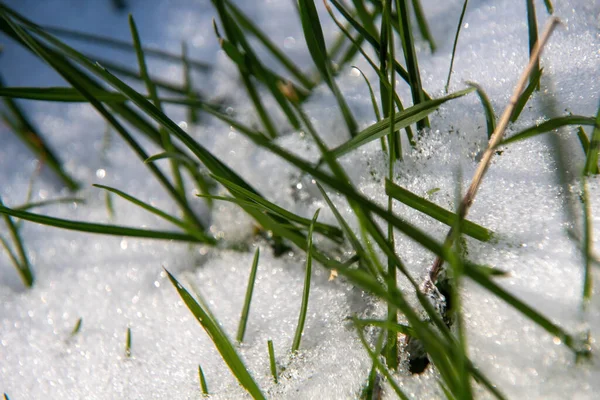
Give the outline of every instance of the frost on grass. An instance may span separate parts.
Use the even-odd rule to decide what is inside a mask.
[[[246,335],[239,351],[256,380],[270,398],[355,398],[365,381],[371,364],[346,317],[356,314],[375,318],[384,315],[384,307],[339,278],[329,283],[327,270],[315,267],[306,326],[299,354],[289,355],[302,295],[304,255],[293,248],[277,259],[263,238],[257,238],[252,220],[230,203],[216,203],[209,231],[245,249],[238,252],[150,241],[81,235],[25,223],[23,234],[38,281],[33,290],[24,291],[7,257],[0,257],[0,388],[12,398],[199,398],[197,367],[201,363],[211,394],[224,400],[244,395],[202,328],[184,306],[160,268],[171,270],[189,290],[196,287],[231,338],[236,331],[252,259],[252,246],[260,245],[262,250]],[[497,282],[573,333],[600,330],[600,302],[595,295],[585,315],[580,312],[583,262],[579,248],[566,232],[581,229],[578,217],[564,213],[566,199],[577,200],[577,183],[573,181],[569,190],[556,182],[561,163],[552,141],[542,137],[510,145],[495,157],[468,218],[498,233],[494,245],[467,240],[468,258],[506,270],[510,275]],[[600,388],[597,363],[575,364],[572,354],[530,321],[474,284],[467,281],[462,294],[470,357],[509,398],[593,398]],[[85,205],[56,206],[42,211],[62,218],[110,222],[101,190],[89,187],[92,182],[115,186],[170,212],[175,209],[130,150],[113,134],[106,152],[106,126],[88,106],[33,103],[29,113],[60,153],[67,170],[84,183]],[[556,3],[556,14],[567,25],[553,37],[543,57],[542,91],[535,93],[509,135],[544,119],[567,114],[594,115],[598,105],[600,58],[598,28],[599,7],[591,2],[572,1]],[[432,128],[422,133],[416,150],[406,150],[403,162],[395,165],[395,183],[452,211],[456,206],[457,183],[467,186],[486,141],[485,122],[479,102],[473,95],[446,104],[431,118]],[[499,116],[528,57],[527,28],[524,2],[507,1],[469,4],[455,59],[451,90],[462,88],[465,81],[476,81],[485,88]],[[208,5],[181,1],[175,6],[162,2],[155,8],[130,3],[144,39],[161,47],[178,48],[181,39],[187,39],[193,57],[214,61],[216,67],[209,77],[196,76],[197,86],[232,104],[228,111],[249,125],[258,123],[235,78],[235,69],[219,49],[209,21],[215,14]],[[322,207],[321,222],[336,223],[312,181],[276,157],[257,148],[229,127],[207,117],[200,126],[186,125],[190,133],[276,204],[308,217]],[[431,56],[424,43],[417,42],[423,85],[435,97],[442,95],[461,1],[423,3],[440,50]],[[243,7],[303,68],[312,65],[303,45],[300,26],[289,1],[260,1],[256,7]],[[38,164],[19,141],[10,139],[0,146],[0,194],[7,205],[18,205],[25,199],[29,178]],[[383,188],[388,162],[375,141],[340,160],[361,193],[385,206],[387,200]],[[5,80],[15,86],[58,85],[57,78],[9,43],[0,62]],[[348,139],[334,101],[325,88],[318,88],[305,108],[319,132],[331,148]],[[78,18],[61,18],[74,28],[102,33],[104,20],[114,34],[128,40],[127,23],[101,6],[78,6]],[[363,78],[344,70],[337,80],[362,128],[375,121]],[[423,374],[411,376],[403,366],[396,377],[410,398],[443,398],[435,369],[427,368]],[[434,257],[401,236],[395,248],[415,277],[422,278]],[[317,148],[304,132],[293,132],[275,111],[275,120],[288,134],[276,142],[311,161],[318,159]],[[123,201],[114,200],[115,220],[129,226],[166,227],[165,223]],[[442,240],[447,228],[407,207],[395,203],[394,212]],[[567,166],[574,178],[585,160],[572,128],[557,134],[569,152]],[[57,10],[65,10],[65,3],[57,0],[38,7],[20,5],[37,22],[57,24]],[[600,235],[600,181],[593,177],[589,183],[595,249]],[[34,201],[60,195],[60,189],[45,171],[34,187]],[[273,339],[280,383],[271,383],[266,340]],[[150,70],[162,78],[181,80],[181,69],[157,63]],[[329,194],[355,229],[351,209],[336,193]],[[131,359],[124,357],[126,327],[132,331]],[[187,123],[184,110],[168,107],[169,117]],[[355,61],[373,83],[377,78],[362,59]],[[333,39],[334,25],[323,16],[326,39]],[[400,97],[410,99],[408,88],[398,83]],[[547,18],[541,3],[538,8],[539,26]],[[70,336],[79,317],[83,321],[78,335]],[[193,199],[193,206],[205,213],[202,201]],[[4,138],[10,136],[6,126],[0,126]],[[265,99],[268,108],[276,108],[272,100]],[[316,237],[318,246],[329,245]]]

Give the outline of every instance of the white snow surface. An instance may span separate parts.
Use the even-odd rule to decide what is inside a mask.
[[[161,268],[169,269],[187,288],[196,287],[231,338],[235,335],[255,247],[261,254],[246,338],[239,351],[258,383],[270,399],[357,398],[372,364],[347,318],[352,315],[381,316],[385,307],[342,279],[328,280],[329,272],[315,266],[307,322],[299,354],[290,354],[302,293],[305,257],[299,250],[276,258],[267,244],[253,237],[253,221],[231,204],[216,204],[211,220],[189,185],[191,203],[211,222],[211,232],[249,249],[237,251],[148,240],[81,234],[24,222],[22,233],[37,278],[34,288],[25,290],[5,252],[0,254],[0,390],[12,399],[81,398],[98,399],[201,398],[196,367],[201,364],[214,399],[247,398],[205,333],[178,296]],[[593,352],[598,350],[593,338],[600,329],[600,302],[595,295],[585,314],[581,310],[583,259],[577,243],[566,234],[569,229],[581,232],[581,204],[576,201],[573,215],[564,211],[580,191],[577,176],[585,160],[574,127],[552,134],[567,154],[564,168],[570,173],[571,194],[557,183],[559,165],[549,135],[509,145],[494,159],[468,218],[497,232],[498,243],[468,242],[469,257],[511,273],[497,282],[572,333],[591,330]],[[576,364],[572,353],[535,324],[485,290],[467,280],[462,294],[470,357],[509,399],[594,399],[600,391],[598,360]],[[51,206],[38,211],[62,218],[166,229],[168,224],[115,197],[115,218],[108,218],[103,192],[90,184],[111,185],[168,211],[176,209],[146,169],[114,132],[106,155],[102,152],[105,123],[90,105],[20,102],[84,189],[80,193],[87,203]],[[542,90],[534,95],[518,121],[507,134],[566,112],[594,117],[600,98],[600,2],[572,0],[555,2],[555,13],[564,23],[552,37],[542,57]],[[466,80],[480,83],[486,90],[498,116],[502,111],[529,56],[525,1],[470,1],[458,44],[451,90],[463,89]],[[420,195],[439,187],[430,199],[453,210],[458,175],[467,186],[486,142],[485,121],[479,101],[474,94],[446,104],[431,117],[432,128],[423,134],[415,151],[405,146],[405,160],[396,165],[396,183]],[[182,40],[188,41],[191,57],[213,63],[212,72],[193,75],[198,89],[229,101],[238,118],[247,123],[257,122],[229,60],[220,50],[211,25],[216,13],[208,0],[130,1],[129,10],[136,17],[143,43],[179,52]],[[336,223],[313,184],[284,161],[255,147],[223,123],[207,117],[196,127],[186,120],[185,110],[169,106],[168,113],[176,122],[186,123],[188,132],[274,202],[308,218],[321,207],[321,221]],[[130,39],[126,15],[114,12],[109,1],[11,0],[6,3],[36,22]],[[434,97],[442,96],[462,1],[427,1],[422,4],[439,48],[433,55],[417,33],[418,54],[424,88]],[[286,0],[257,0],[236,2],[305,70],[312,65],[292,3]],[[25,200],[29,179],[39,163],[5,126],[0,125],[0,194],[5,204],[16,207]],[[7,86],[48,86],[65,84],[54,72],[4,37],[0,68]],[[384,205],[387,160],[376,142],[342,159],[343,164],[362,193]],[[347,140],[343,122],[328,88],[318,88],[305,108],[330,147]],[[375,121],[365,81],[348,67],[337,80],[362,128]],[[395,377],[410,398],[444,398],[432,368],[416,377],[401,371]],[[422,278],[434,258],[408,239],[399,238],[396,249],[416,278]],[[318,151],[308,136],[289,130],[277,143],[308,159],[317,160]],[[395,212],[442,240],[448,228],[398,203]],[[34,184],[34,201],[68,194],[45,169]],[[600,235],[600,181],[592,177],[589,182],[595,249]],[[181,82],[182,68],[163,62],[150,62],[154,76]],[[74,42],[82,49],[136,66],[134,56]],[[273,339],[281,383],[271,383],[266,340]],[[332,40],[337,30],[317,1],[327,40]],[[542,1],[535,1],[540,30],[548,16]],[[330,195],[353,224],[351,209],[335,193]],[[132,358],[124,357],[126,328],[132,331]],[[374,83],[377,77],[359,57],[355,62]],[[69,335],[78,317],[83,319],[81,331],[73,337]],[[399,81],[399,93],[409,104],[408,86]],[[149,154],[159,151],[145,142]],[[393,398],[393,392],[386,386],[385,397]],[[277,126],[286,129],[281,115]]]

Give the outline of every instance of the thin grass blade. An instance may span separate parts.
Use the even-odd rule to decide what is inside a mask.
[[[595,121],[595,124],[586,158],[586,162],[584,168],[584,175],[588,175],[592,173],[596,167],[597,170],[599,156],[600,146],[600,106],[599,106]]]
[[[481,86],[476,83],[472,82],[467,82],[468,85],[475,88],[478,96],[482,104],[484,110],[486,121],[487,134],[488,140],[492,135],[496,127],[496,117],[492,106],[489,98]]]
[[[564,126],[575,125],[600,126],[600,122],[597,122],[593,117],[589,117],[574,115],[570,115],[568,116],[558,117],[550,119],[538,125],[536,125],[519,132],[511,137],[507,138],[500,142],[499,146],[530,138],[553,130]]]
[[[451,227],[456,222],[457,215],[417,195],[386,179],[385,186],[386,194],[408,206],[417,210]],[[463,233],[483,242],[490,241],[493,237],[493,232],[475,223],[465,220],[462,229]]]
[[[312,236],[314,225],[319,215],[320,209],[318,209],[315,213],[308,233],[306,270],[302,300],[298,322],[292,346],[292,353],[298,351],[302,337],[307,313],[310,290],[310,286],[312,270],[312,257],[311,253],[312,247]]]
[[[445,102],[465,95],[474,91],[474,88],[469,88],[441,98],[424,102],[406,109],[395,114],[394,123],[395,129],[401,129],[414,123],[422,119],[436,110]],[[330,151],[337,158],[387,134],[390,126],[390,118],[386,118],[370,126],[359,133],[355,137]]]
[[[518,118],[532,94],[537,88],[539,91],[539,85],[543,70],[543,68],[538,68],[533,70],[530,79],[529,83],[519,98],[516,104],[512,115],[510,119],[511,122],[515,122]]]
[[[243,341],[246,329],[247,323],[254,287],[258,265],[260,251],[257,247],[254,257],[248,282],[244,303],[239,325],[236,337],[237,342],[241,343]]]
[[[457,28],[453,44],[453,48],[451,58],[449,69],[448,76],[445,88],[446,93],[448,93],[450,84],[451,76],[453,68],[454,60],[459,36],[468,3],[468,0],[465,0],[462,7],[461,14],[459,18],[459,22]]]
[[[200,365],[199,364],[198,369],[199,381],[201,390],[204,397],[208,397],[209,393],[206,380],[202,369]]]
[[[0,205],[0,214],[9,215],[13,217],[44,225],[70,230],[109,235],[156,239],[203,243],[213,245],[216,243],[215,239],[209,238],[202,240],[195,236],[174,232],[133,228],[114,225],[100,224],[75,221],[51,217],[8,208]]]
[[[275,358],[273,342],[269,339],[267,343],[268,345],[269,360],[271,375],[272,373],[274,383],[277,384],[278,382],[278,378],[277,367]]]
[[[252,377],[232,344],[225,333],[217,323],[210,317],[211,313],[204,309],[175,278],[171,273],[165,270],[169,279],[177,291],[182,300],[207,333],[224,360],[238,381],[248,392],[254,399],[265,399],[264,395]]]

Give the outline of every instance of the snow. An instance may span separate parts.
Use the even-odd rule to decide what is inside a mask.
[[[293,250],[276,259],[267,243],[254,237],[252,220],[232,204],[215,205],[210,231],[249,248],[245,252],[157,241],[79,234],[24,222],[22,232],[36,276],[35,288],[25,290],[4,252],[0,259],[0,389],[13,400],[40,398],[200,398],[196,366],[201,363],[213,398],[247,398],[199,324],[182,302],[161,268],[169,269],[187,288],[196,287],[231,338],[235,335],[255,247],[260,247],[261,255],[246,337],[239,350],[255,379],[269,398],[356,398],[372,364],[347,318],[355,314],[381,317],[384,307],[340,278],[330,282],[328,272],[315,265],[307,321],[299,355],[291,356],[290,349],[297,321],[304,278],[304,253]],[[590,329],[593,337],[600,327],[600,302],[595,295],[585,314],[581,310],[583,261],[576,243],[567,234],[567,229],[581,230],[577,175],[585,161],[573,128],[555,134],[564,152],[572,190],[569,194],[557,181],[559,160],[549,135],[512,144],[494,159],[468,218],[494,231],[500,238],[494,245],[468,241],[469,257],[511,273],[497,282],[572,333]],[[575,363],[572,353],[525,317],[475,284],[467,281],[462,291],[470,357],[508,398],[593,399],[600,389],[598,362]],[[169,212],[176,208],[114,131],[108,151],[102,152],[106,125],[91,106],[22,102],[28,113],[58,152],[66,167],[83,184],[86,203],[54,206],[39,211],[63,218],[162,229],[168,224],[114,197],[115,219],[108,216],[102,190],[90,186],[95,183],[116,187]],[[565,24],[552,37],[542,57],[542,92],[536,93],[508,135],[542,120],[567,113],[594,116],[600,99],[600,3],[572,0],[555,3],[555,13]],[[471,1],[464,18],[450,90],[462,89],[465,81],[476,81],[486,89],[497,115],[501,113],[529,56],[525,3],[509,0]],[[432,128],[420,138],[418,150],[405,152],[405,160],[395,166],[396,183],[420,195],[438,187],[431,200],[453,210],[458,176],[466,188],[476,167],[477,154],[486,146],[485,121],[478,98],[471,95],[445,104],[431,119]],[[235,69],[218,47],[210,22],[216,14],[208,1],[175,0],[167,2],[129,1],[144,43],[178,52],[183,38],[188,42],[191,56],[215,64],[210,75],[194,74],[199,89],[230,102],[238,117],[248,124],[257,121],[235,78]],[[187,122],[187,131],[275,203],[309,218],[321,207],[321,222],[336,223],[312,182],[280,159],[259,149],[227,126],[208,117],[194,127],[182,109],[168,107],[168,114],[177,122]],[[110,1],[87,2],[19,0],[6,2],[35,21],[129,40],[126,15],[113,12]],[[442,96],[462,1],[422,2],[439,49],[432,55],[424,42],[419,42],[419,61],[424,86],[433,97]],[[311,66],[295,11],[288,0],[237,2],[304,70]],[[5,204],[15,207],[25,200],[29,179],[39,162],[4,126],[0,126],[0,194]],[[383,188],[388,162],[375,142],[340,160],[361,192],[382,204],[387,202]],[[47,86],[64,84],[56,74],[12,43],[4,40],[0,68],[7,86]],[[305,108],[318,131],[332,148],[348,138],[329,89],[319,87]],[[337,80],[362,128],[375,121],[365,82],[348,67]],[[423,375],[397,374],[396,379],[411,398],[443,398],[436,372],[430,368]],[[397,250],[414,276],[422,278],[434,258],[404,237],[397,242]],[[319,152],[308,136],[293,132],[277,142],[308,159],[316,161]],[[396,212],[441,240],[448,228],[398,203]],[[67,194],[46,170],[34,185],[34,201]],[[589,179],[595,249],[600,235],[600,180]],[[163,62],[153,62],[150,71],[163,78],[181,82],[182,70]],[[95,46],[77,44],[83,50],[135,65],[134,57]],[[271,383],[266,340],[273,339],[281,383]],[[337,29],[318,3],[327,40],[333,38]],[[338,195],[329,194],[353,225],[352,211]],[[132,358],[125,358],[125,337],[128,326],[132,333]],[[354,61],[374,84],[376,76],[362,59]],[[548,17],[542,2],[536,2],[539,27]],[[81,331],[73,337],[69,335],[78,318],[83,318]],[[408,103],[409,89],[400,81],[399,93]],[[564,212],[567,199],[576,206],[574,215]],[[191,200],[195,208],[206,211],[200,200]],[[284,116],[278,116],[278,126],[285,128]],[[146,143],[150,155],[159,150]],[[386,385],[385,396],[394,397]]]

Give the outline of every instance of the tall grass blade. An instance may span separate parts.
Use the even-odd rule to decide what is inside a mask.
[[[360,42],[353,38],[346,28],[337,20],[330,6],[326,3],[326,8],[332,19],[345,36],[351,41],[354,46],[377,74],[379,78],[380,86],[383,85],[382,89],[382,97],[391,90],[390,85],[384,74],[375,64],[368,55],[362,48]],[[395,91],[392,91],[394,97],[394,101],[399,110],[405,110],[399,97]],[[405,129],[411,145],[414,145],[413,136],[410,126],[407,126]],[[386,112],[387,102],[386,100],[382,104],[384,112]],[[383,146],[385,146],[385,142],[383,138],[381,140]],[[379,116],[378,115],[378,122],[382,118]],[[363,74],[363,77],[367,78]],[[370,85],[367,80],[367,84]],[[378,112],[375,113],[379,115]]]
[[[421,4],[420,0],[412,0],[412,3],[419,30],[424,39],[428,42],[431,51],[433,54],[436,50],[436,45],[433,37],[430,31],[428,23],[423,11],[423,8]]]
[[[404,393],[385,366],[381,362],[378,357],[378,354],[372,351],[369,345],[366,340],[362,331],[362,327],[360,324],[356,324],[358,334],[363,346],[366,350],[371,358],[373,363],[376,367],[385,377],[392,387],[397,397],[404,400],[410,400]]]
[[[402,42],[402,46],[409,76],[409,79],[413,102],[414,106],[425,101],[421,81],[416,51],[415,49],[407,0],[395,0],[398,15],[400,28],[400,35]],[[424,118],[417,122],[417,129],[420,130],[429,126],[428,118]]]
[[[453,69],[454,60],[459,36],[466,10],[468,2],[468,0],[465,0],[462,9],[453,44],[453,48],[451,58],[447,81],[445,87],[446,94],[448,93],[450,84],[451,76]]]
[[[386,179],[385,186],[386,194],[408,206],[417,210],[449,226],[453,226],[457,218],[457,215],[417,195]],[[484,242],[490,241],[493,237],[493,232],[475,223],[465,220],[462,226],[462,233]]]
[[[90,43],[103,45],[114,48],[129,51],[133,54],[134,48],[130,42],[120,40],[104,36],[87,33],[68,29],[60,27],[48,26],[42,26],[42,28],[51,33],[53,33],[59,36],[66,37]],[[144,47],[143,50],[145,54],[169,61],[176,62],[181,62],[181,57],[180,56],[161,49],[146,47]],[[188,60],[190,66],[205,71],[211,68],[210,64],[194,60]]]
[[[478,96],[482,104],[484,111],[486,120],[487,136],[489,140],[493,133],[496,128],[496,117],[493,108],[489,99],[487,95],[481,86],[473,82],[467,82],[468,85],[475,88]]]
[[[3,216],[7,227],[13,242],[16,247],[16,251],[18,255],[18,259],[11,250],[7,242],[3,238],[2,243],[7,251],[21,278],[26,287],[32,287],[34,282],[34,276],[29,259],[26,252],[24,243],[17,226],[9,215],[5,214]],[[1,199],[0,200],[0,213],[2,213],[2,209],[5,208]]]
[[[376,121],[381,121],[381,115],[378,104],[371,85],[368,79],[362,71],[358,67],[354,66],[352,67],[358,70],[361,75],[364,79],[366,83],[368,88],[371,101],[376,119]],[[380,139],[383,152],[387,152],[387,146],[385,141],[383,137]]]
[[[445,102],[465,95],[474,91],[474,88],[469,88],[441,98],[424,102],[420,104],[407,108],[403,111],[397,112],[394,118],[394,125],[396,130],[401,129],[423,119],[426,116],[437,110]],[[386,118],[363,130],[353,138],[330,151],[337,158],[387,134],[390,126],[390,118]]]
[[[553,10],[553,5],[551,0],[544,0],[544,3],[548,13],[551,14],[553,14],[554,8]]]
[[[156,239],[204,243],[212,245],[216,243],[214,239],[207,237],[206,240],[201,240],[195,236],[174,232],[133,228],[111,225],[82,222],[51,217],[8,208],[0,205],[0,214],[9,215],[14,217],[44,225],[70,230],[109,235]]]
[[[35,127],[16,102],[12,98],[4,97],[4,103],[14,118],[14,122],[4,119],[12,129],[15,134],[20,138],[39,159],[40,163],[47,165],[59,178],[63,184],[73,191],[79,189],[79,184],[64,169],[61,162],[57,156],[40,133]],[[0,89],[5,88],[2,79],[0,76]]]
[[[265,399],[264,395],[252,377],[232,344],[225,333],[217,323],[210,317],[210,313],[202,307],[176,279],[171,273],[165,270],[169,279],[177,291],[182,300],[207,333],[215,346],[239,383],[243,386],[254,399]]]
[[[582,147],[584,154],[588,154],[590,146],[590,143],[588,138],[582,126],[578,126],[577,132],[578,138]],[[589,173],[592,174],[598,174],[599,169],[597,164],[595,165],[594,165]]]
[[[568,115],[570,116],[556,117],[548,120],[538,125],[536,125],[521,131],[512,136],[501,141],[498,146],[504,145],[526,139],[545,133],[549,132],[564,126],[575,125],[600,126],[600,122],[598,122],[592,117],[588,117],[576,115]]]
[[[535,9],[535,5],[533,0],[526,0],[527,16],[528,25],[529,47],[529,53],[531,57],[536,44],[538,40],[538,32],[536,14]],[[530,87],[532,85],[536,76],[538,83],[533,86],[534,90],[539,90],[539,80],[543,71],[540,68],[540,64],[538,59],[535,65],[529,83]]]
[[[258,269],[259,253],[260,253],[259,248],[257,248],[254,257],[249,277],[245,298],[242,312],[236,338],[237,342],[241,343],[243,341],[246,329],[249,312],[253,293],[257,270]]]
[[[115,188],[97,184],[92,185],[94,186],[103,189],[111,193],[113,193],[143,209],[157,216],[170,222],[176,226],[182,229],[189,234],[196,237],[201,241],[214,242],[214,238],[211,237],[200,231],[194,226],[188,223],[170,215],[165,212],[119,190]]]
[[[156,86],[149,76],[146,65],[145,57],[136,25],[132,15],[130,13],[129,18],[129,25],[137,57],[140,73],[141,76],[146,86],[149,97],[157,108],[162,111],[162,107],[157,94]],[[177,163],[176,159],[171,159],[171,169],[176,188],[182,201],[187,203],[187,199],[185,197],[185,190],[178,163]],[[159,131],[162,141],[163,146],[167,152],[171,152],[174,150],[168,133],[160,126]],[[186,68],[185,55],[184,53],[184,69]],[[191,86],[187,88],[189,93],[191,90]]]
[[[302,300],[298,322],[295,335],[293,340],[292,349],[291,348],[292,353],[298,351],[302,337],[307,313],[310,290],[310,286],[312,271],[312,256],[311,252],[312,248],[312,236],[314,225],[319,215],[320,209],[315,212],[308,234],[306,267],[306,271],[304,285]]]
[[[229,0],[225,0],[226,5],[240,26],[245,30],[257,38],[284,67],[306,88],[310,90],[314,87],[314,84],[309,77],[308,77],[271,41],[258,26],[251,21],[234,3]]]
[[[195,100],[195,95],[193,91],[193,84],[191,74],[192,74],[191,69],[190,63],[188,55],[187,45],[184,40],[182,43],[182,59],[183,65],[184,87],[185,91],[186,89],[187,97],[191,100]],[[190,107],[188,111],[188,119],[194,124],[198,123],[198,114],[194,108]]]
[[[277,367],[275,358],[273,342],[269,339],[267,343],[268,345],[269,360],[271,375],[272,373],[274,383],[277,384],[278,382],[278,378]]]
[[[319,17],[313,0],[299,0],[299,10],[305,39],[312,59],[323,78],[332,91],[337,101],[349,131],[351,138],[357,133],[357,125],[355,120],[333,77],[331,64],[328,57]]]
[[[209,394],[206,380],[202,369],[200,365],[199,364],[198,369],[199,381],[201,390],[204,397],[207,397]]]
[[[583,244],[582,246],[584,263],[583,296],[583,300],[582,304],[585,311],[592,297],[592,277],[593,241],[593,233],[591,209],[587,178],[585,175],[582,179],[582,191],[583,213]]]
[[[599,106],[595,121],[594,129],[591,138],[584,168],[584,174],[587,175],[591,174],[598,165],[598,161],[600,148],[600,106]]]
[[[535,90],[539,90],[540,79],[544,68],[538,68],[533,70],[530,80],[528,85],[520,96],[516,104],[512,115],[510,121],[515,122],[524,108],[529,99]]]

